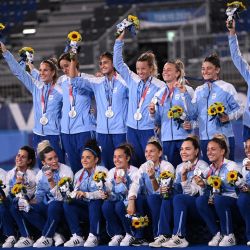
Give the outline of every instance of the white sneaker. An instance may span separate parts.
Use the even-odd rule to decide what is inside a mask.
[[[177,247],[182,248],[186,247],[190,244],[188,242],[185,238],[181,238],[177,235],[174,235],[173,237],[166,242],[164,243],[162,243],[162,247],[173,248]]]
[[[20,237],[18,241],[14,244],[14,247],[19,248],[29,247],[33,246],[34,241],[28,237]]]
[[[53,237],[55,247],[56,246],[62,245],[65,241],[65,240],[64,236],[58,233],[55,233]]]
[[[38,248],[51,247],[53,243],[53,242],[52,238],[44,237],[46,236],[41,236],[33,245],[33,247]]]
[[[111,240],[108,244],[110,246],[119,246],[120,244],[120,243],[124,237],[123,235],[116,235],[112,237]]]
[[[13,236],[8,236],[10,237],[6,238],[5,242],[3,243],[2,248],[12,248],[16,242],[16,238]]]
[[[155,248],[160,247],[163,245],[161,244],[166,242],[171,238],[168,238],[163,235],[160,235],[154,239],[154,242],[152,242],[148,245],[151,247],[157,247]]]
[[[222,234],[221,236],[220,232],[217,232],[217,234],[213,236],[213,238],[208,242],[208,246],[218,246],[222,239]]]
[[[225,235],[222,239],[219,244],[219,246],[232,246],[236,245],[236,241],[235,237],[233,233],[232,233],[228,235]]]
[[[65,247],[73,247],[80,246],[84,246],[84,241],[83,237],[76,235],[78,234],[73,234],[69,241],[68,241],[65,243],[64,244]]]
[[[133,236],[127,233],[126,234],[125,236],[120,243],[120,246],[130,246],[135,239]]]
[[[85,243],[84,242],[84,247],[93,247],[98,246],[98,240],[96,236],[91,233],[89,233],[89,235]]]
[[[248,241],[247,244],[247,246],[250,246],[250,241]]]

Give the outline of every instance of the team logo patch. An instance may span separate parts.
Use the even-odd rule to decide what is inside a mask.
[[[54,96],[55,95],[49,95],[48,99],[49,101],[53,100]]]
[[[215,94],[217,93],[213,93],[211,98],[214,99],[215,99],[217,95]]]

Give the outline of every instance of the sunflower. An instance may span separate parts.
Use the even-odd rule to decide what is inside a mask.
[[[0,30],[1,30],[5,29],[5,25],[2,23],[0,23]]]
[[[213,116],[215,116],[217,114],[216,111],[216,107],[213,103],[208,109],[207,113],[208,111],[208,115]]]
[[[230,171],[229,171],[227,175],[227,181],[229,184],[233,184],[237,181],[238,177],[238,172],[234,170]]]
[[[174,111],[170,110],[168,112],[168,118],[171,118],[169,119],[173,118],[174,113],[172,112]]]
[[[233,1],[235,2],[227,3],[227,7],[235,7],[239,8],[240,11],[246,10],[246,6],[241,2],[239,1]]]
[[[71,183],[71,178],[69,177],[63,177],[59,180],[58,185],[60,187],[62,186],[67,182]]]
[[[98,181],[98,173],[95,173],[93,177],[94,182],[95,181]]]
[[[16,184],[12,187],[11,192],[13,195],[17,195],[19,193],[23,190],[25,190],[25,187],[21,184]]]
[[[169,171],[165,171],[161,173],[159,177],[161,179],[171,178],[174,179],[174,175]]]
[[[214,185],[213,184],[213,176],[209,176],[207,180],[207,184],[210,186]]]
[[[139,28],[140,23],[138,17],[137,16],[129,15],[128,17],[128,21],[132,22],[135,26],[136,29],[140,29]]]
[[[225,110],[225,108],[223,104],[221,103],[217,103],[216,108],[217,115],[218,114],[223,114]]]
[[[82,40],[82,37],[80,33],[76,31],[73,31],[68,34],[68,38],[71,42],[72,41],[78,42]]]
[[[21,48],[18,52],[19,56],[26,52],[28,52],[32,54],[34,54],[34,49],[31,47],[25,47]]]
[[[107,174],[105,172],[99,171],[95,173],[93,177],[93,180],[98,182],[102,180],[105,180],[107,176]]]
[[[221,179],[218,177],[219,178],[215,178],[213,182],[213,188],[218,189],[220,189],[221,185]]]
[[[132,218],[132,226],[135,228],[140,228],[141,227],[141,223],[139,219],[138,218],[134,218],[133,220]]]

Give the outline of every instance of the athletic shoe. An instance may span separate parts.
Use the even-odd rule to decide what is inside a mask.
[[[29,247],[33,246],[34,241],[32,240],[28,237],[20,237],[18,241],[14,244],[14,247],[19,248]]]
[[[177,235],[174,235],[173,237],[166,242],[164,243],[162,243],[162,247],[174,248],[176,247],[183,248],[188,246],[189,244],[185,238],[181,238]]]
[[[96,236],[91,233],[89,233],[89,235],[85,243],[84,242],[84,247],[93,247],[98,246],[98,240]]]
[[[112,237],[110,242],[107,244],[110,246],[119,246],[120,244],[120,243],[124,237],[125,236],[120,235],[116,235]]]
[[[52,238],[44,237],[46,236],[41,236],[33,245],[33,247],[38,248],[51,247],[53,243],[53,242]]]
[[[55,233],[53,237],[55,247],[56,246],[62,245],[65,241],[65,240],[64,236],[58,233]]]
[[[2,248],[12,248],[16,242],[16,238],[13,236],[8,236],[10,237],[6,238],[5,242],[3,243]]]
[[[131,245],[134,246],[148,246],[148,243],[145,239],[141,238],[135,238]]]
[[[83,237],[76,235],[78,234],[73,234],[69,241],[68,241],[65,243],[64,244],[65,247],[71,247],[84,246],[84,241]]]
[[[127,233],[126,234],[125,236],[120,243],[120,246],[130,246],[135,239],[133,236]]]
[[[221,232],[217,232],[217,234],[213,236],[214,237],[210,240],[212,241],[209,241],[208,246],[218,246],[222,239],[222,237],[220,233]]]
[[[154,248],[162,247],[162,243],[168,242],[167,241],[171,238],[168,238],[163,235],[160,235],[154,239],[154,242],[152,242],[148,245],[151,247],[156,247]]]
[[[232,246],[236,245],[236,241],[235,237],[233,233],[232,233],[228,235],[225,235],[222,239],[219,244],[219,246]]]

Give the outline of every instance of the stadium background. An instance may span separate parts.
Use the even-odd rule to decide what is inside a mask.
[[[112,51],[114,41],[115,25],[129,14],[137,15],[141,21],[141,30],[135,38],[127,36],[124,54],[126,63],[135,70],[135,63],[138,56],[145,50],[151,50],[155,53],[158,60],[159,72],[162,72],[163,65],[168,59],[179,58],[184,61],[186,68],[186,75],[195,78],[200,78],[201,63],[205,56],[215,52],[220,55],[222,63],[222,72],[221,77],[226,81],[233,83],[245,103],[247,85],[232,63],[227,40],[227,30],[225,26],[226,17],[225,12],[227,1],[221,0],[130,0],[0,0],[0,21],[6,25],[6,29],[0,33],[0,38],[18,59],[17,52],[22,46],[32,46],[35,50],[35,66],[38,67],[41,60],[53,56],[58,57],[64,49],[68,32],[78,29],[83,37],[79,58],[81,71],[88,73],[95,73],[98,69],[98,56],[105,51]],[[31,144],[31,133],[33,121],[32,96],[11,73],[1,57],[0,69],[0,166],[7,169],[14,165],[14,157],[19,147],[25,144]],[[250,61],[249,51],[250,47],[250,11],[248,10],[242,13],[237,25],[238,35],[241,50],[245,58]],[[243,151],[241,121],[237,121],[233,123],[236,136],[236,158],[240,162],[244,156]],[[195,87],[202,83],[198,81],[190,81],[191,86]],[[243,3],[248,7],[248,0]]]

